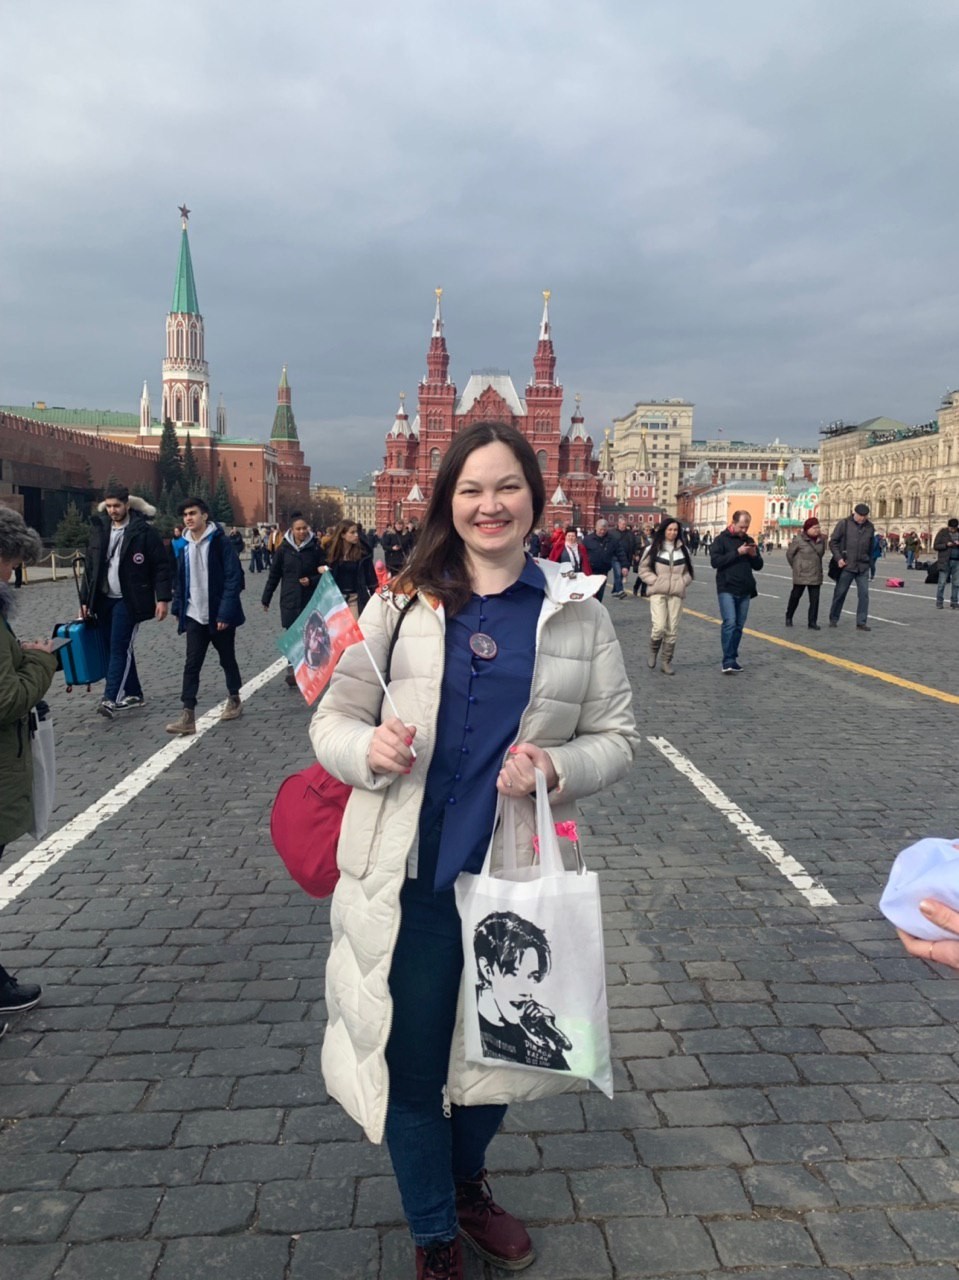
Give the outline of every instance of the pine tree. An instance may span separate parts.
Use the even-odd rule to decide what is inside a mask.
[[[183,452],[182,471],[182,482],[186,495],[197,494],[200,480],[200,475],[193,449],[191,435],[187,433]]]
[[[172,491],[177,485],[182,485],[183,471],[179,445],[175,429],[171,420],[168,416],[164,421],[159,450],[158,465],[162,483],[167,489]]]
[[[56,547],[58,552],[65,555],[85,548],[88,542],[90,533],[90,524],[84,517],[76,503],[71,501],[67,505],[66,511],[64,516],[57,526],[54,536]]]
[[[225,476],[221,471],[217,484],[212,503],[212,514],[214,519],[221,524],[230,525],[234,524],[234,514],[226,481]]]

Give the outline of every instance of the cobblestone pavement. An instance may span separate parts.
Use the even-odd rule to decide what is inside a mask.
[[[837,905],[815,907],[648,742],[629,778],[583,805],[586,855],[603,873],[609,989],[618,1093],[612,1104],[594,1092],[513,1108],[490,1153],[497,1197],[530,1221],[543,1280],[770,1274],[828,1280],[956,1280],[959,1239],[959,984],[947,973],[906,956],[875,907],[893,853],[920,834],[956,835],[955,706],[746,636],[742,676],[722,677],[716,624],[684,616],[673,679],[645,668],[648,605],[631,597],[607,602],[625,647],[643,736],[666,738],[830,892]],[[0,1280],[307,1280],[409,1277],[412,1259],[384,1149],[370,1146],[325,1094],[318,1069],[329,909],[306,898],[288,881],[268,843],[268,807],[281,778],[309,761],[304,703],[277,678],[250,698],[241,721],[217,726],[0,913],[0,953],[6,965],[44,983],[44,1003],[13,1020],[0,1052]],[[144,626],[137,651],[150,706],[110,725],[94,714],[95,694],[53,688],[62,778],[55,830],[165,744],[164,722],[177,708],[182,645],[169,622]],[[771,555],[749,622],[755,629],[959,695],[959,612],[937,612],[919,574],[908,575],[906,592],[875,593],[873,631],[784,629],[785,559]],[[258,609],[259,578],[250,578],[239,655],[245,679],[272,663],[278,616]],[[71,614],[69,583],[28,587],[17,629],[24,638]],[[689,608],[717,617],[712,577],[701,556]],[[224,695],[212,653],[202,677],[201,711]],[[26,839],[6,850],[5,868],[30,851]],[[470,1260],[469,1278],[496,1275]]]

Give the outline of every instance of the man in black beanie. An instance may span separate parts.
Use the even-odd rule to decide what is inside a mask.
[[[856,629],[865,633],[872,629],[868,626],[869,578],[871,563],[871,553],[875,530],[868,518],[871,509],[864,503],[858,503],[850,516],[838,522],[830,538],[829,549],[839,571],[829,615],[829,625],[832,629],[838,626],[843,604],[851,585],[855,580],[857,591]]]
[[[107,719],[114,719],[119,711],[142,707],[145,701],[134,658],[134,646],[139,624],[154,617],[161,622],[167,615],[172,597],[172,572],[170,559],[162,541],[149,519],[156,510],[121,484],[110,486],[94,517],[85,558],[81,613],[95,615],[109,647],[105,689],[97,711]]]

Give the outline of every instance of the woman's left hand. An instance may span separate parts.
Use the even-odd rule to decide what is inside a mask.
[[[535,770],[540,770],[546,777],[548,789],[553,790],[558,784],[558,774],[548,753],[532,743],[524,742],[511,747],[504,764],[497,777],[497,791],[504,796],[521,796],[534,794],[536,789]]]

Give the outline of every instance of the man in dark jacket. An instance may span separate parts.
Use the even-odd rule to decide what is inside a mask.
[[[625,516],[621,515],[617,519],[617,528],[615,532],[615,537],[619,543],[622,560],[622,567],[618,574],[614,568],[614,593],[621,599],[626,597],[624,576],[627,575],[637,549],[636,537],[634,531],[629,527]],[[617,590],[617,580],[620,584]]]
[[[161,621],[167,616],[172,593],[170,560],[161,538],[148,519],[156,513],[154,508],[119,484],[111,487],[94,518],[84,563],[84,583],[81,593],[81,613],[95,616],[109,649],[104,692],[96,711],[112,721],[119,711],[143,706],[145,701],[135,662],[134,646],[139,624],[152,618]]]
[[[951,609],[959,609],[959,518],[950,518],[945,526],[936,534],[933,544],[933,549],[937,554],[938,583],[937,588],[936,606],[939,610],[944,608],[945,589],[947,582],[951,584],[951,596],[950,605]]]
[[[396,519],[395,525],[386,529],[381,540],[385,556],[386,567],[394,577],[403,568],[412,547],[412,540],[402,519]]]
[[[608,523],[604,517],[596,521],[595,532],[586,535],[583,541],[586,548],[592,573],[603,575],[604,583],[594,597],[601,602],[606,584],[605,580],[611,568],[617,567],[620,573],[623,565],[622,550],[618,541],[609,531]]]
[[[855,580],[857,592],[856,629],[865,633],[872,629],[867,625],[871,555],[875,530],[868,518],[870,510],[866,504],[858,503],[850,516],[838,522],[833,531],[829,544],[829,551],[836,560],[840,571],[835,587],[829,615],[829,626],[833,628],[838,626],[843,604],[851,585]]]
[[[710,549],[710,561],[716,572],[716,585],[721,616],[722,670],[724,674],[735,674],[743,669],[738,660],[739,646],[747,617],[751,599],[758,595],[754,572],[763,569],[763,560],[754,540],[748,534],[751,517],[749,512],[741,510],[733,513],[731,524],[713,539]]]
[[[220,719],[228,722],[242,715],[240,695],[242,681],[235,655],[236,628],[246,622],[239,596],[244,588],[244,576],[237,553],[219,525],[211,520],[206,502],[198,497],[190,497],[181,505],[178,512],[184,523],[184,543],[177,555],[173,607],[179,623],[178,633],[186,633],[187,643],[181,698],[183,708],[180,718],[166,726],[167,732],[180,735],[195,734],[195,714],[200,674],[209,646],[214,645],[226,680],[228,699]]]

